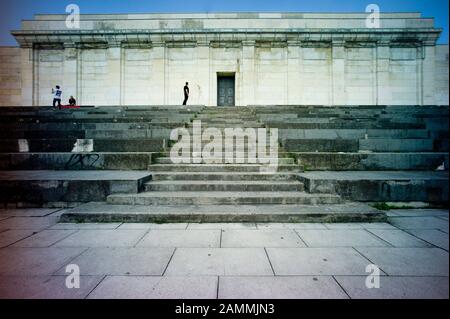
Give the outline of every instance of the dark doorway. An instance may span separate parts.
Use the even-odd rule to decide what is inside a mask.
[[[218,75],[218,83],[217,81],[218,89],[218,106],[235,106],[235,76],[234,74],[232,75]]]

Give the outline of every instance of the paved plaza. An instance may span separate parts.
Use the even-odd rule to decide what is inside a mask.
[[[388,223],[305,223],[279,224],[231,223],[206,224],[186,223],[164,224],[110,223],[63,224],[57,222],[64,209],[5,209],[0,211],[0,298],[167,298],[171,299],[286,298],[449,298],[449,264],[448,210],[428,209],[388,210]],[[67,289],[66,284],[66,266],[71,264],[80,267],[80,288]],[[376,264],[380,270],[380,288],[367,289],[366,284],[366,266]]]

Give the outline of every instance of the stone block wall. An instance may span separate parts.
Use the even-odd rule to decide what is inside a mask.
[[[0,47],[0,106],[17,106],[21,104],[21,52],[20,48],[12,47]]]

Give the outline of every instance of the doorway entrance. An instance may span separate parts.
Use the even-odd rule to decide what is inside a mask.
[[[218,106],[235,106],[235,76],[234,74],[230,75],[224,75],[218,74],[217,84],[218,92],[218,96],[217,100],[218,102]]]

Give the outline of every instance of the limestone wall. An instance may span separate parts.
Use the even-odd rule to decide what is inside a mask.
[[[448,105],[449,101],[449,45],[437,45],[436,48],[436,57],[435,80],[435,94],[436,104],[443,105]]]
[[[20,105],[21,101],[21,59],[20,48],[10,47],[0,47],[0,106],[15,106]]]
[[[190,83],[191,94],[189,104],[217,105],[217,76],[235,74],[235,105],[297,105],[411,105],[448,104],[448,46],[435,46],[441,30],[434,27],[433,19],[421,17],[419,13],[381,13],[381,30],[371,30],[365,25],[367,15],[363,13],[335,14],[293,13],[228,13],[223,14],[154,14],[120,15],[82,15],[80,30],[67,29],[65,23],[66,15],[37,15],[33,20],[23,21],[21,30],[13,32],[21,48],[0,50],[2,82],[0,90],[0,104],[48,105],[52,102],[51,88],[58,84],[62,86],[64,103],[73,94],[82,105],[180,105],[183,99],[183,88],[185,81]]]

